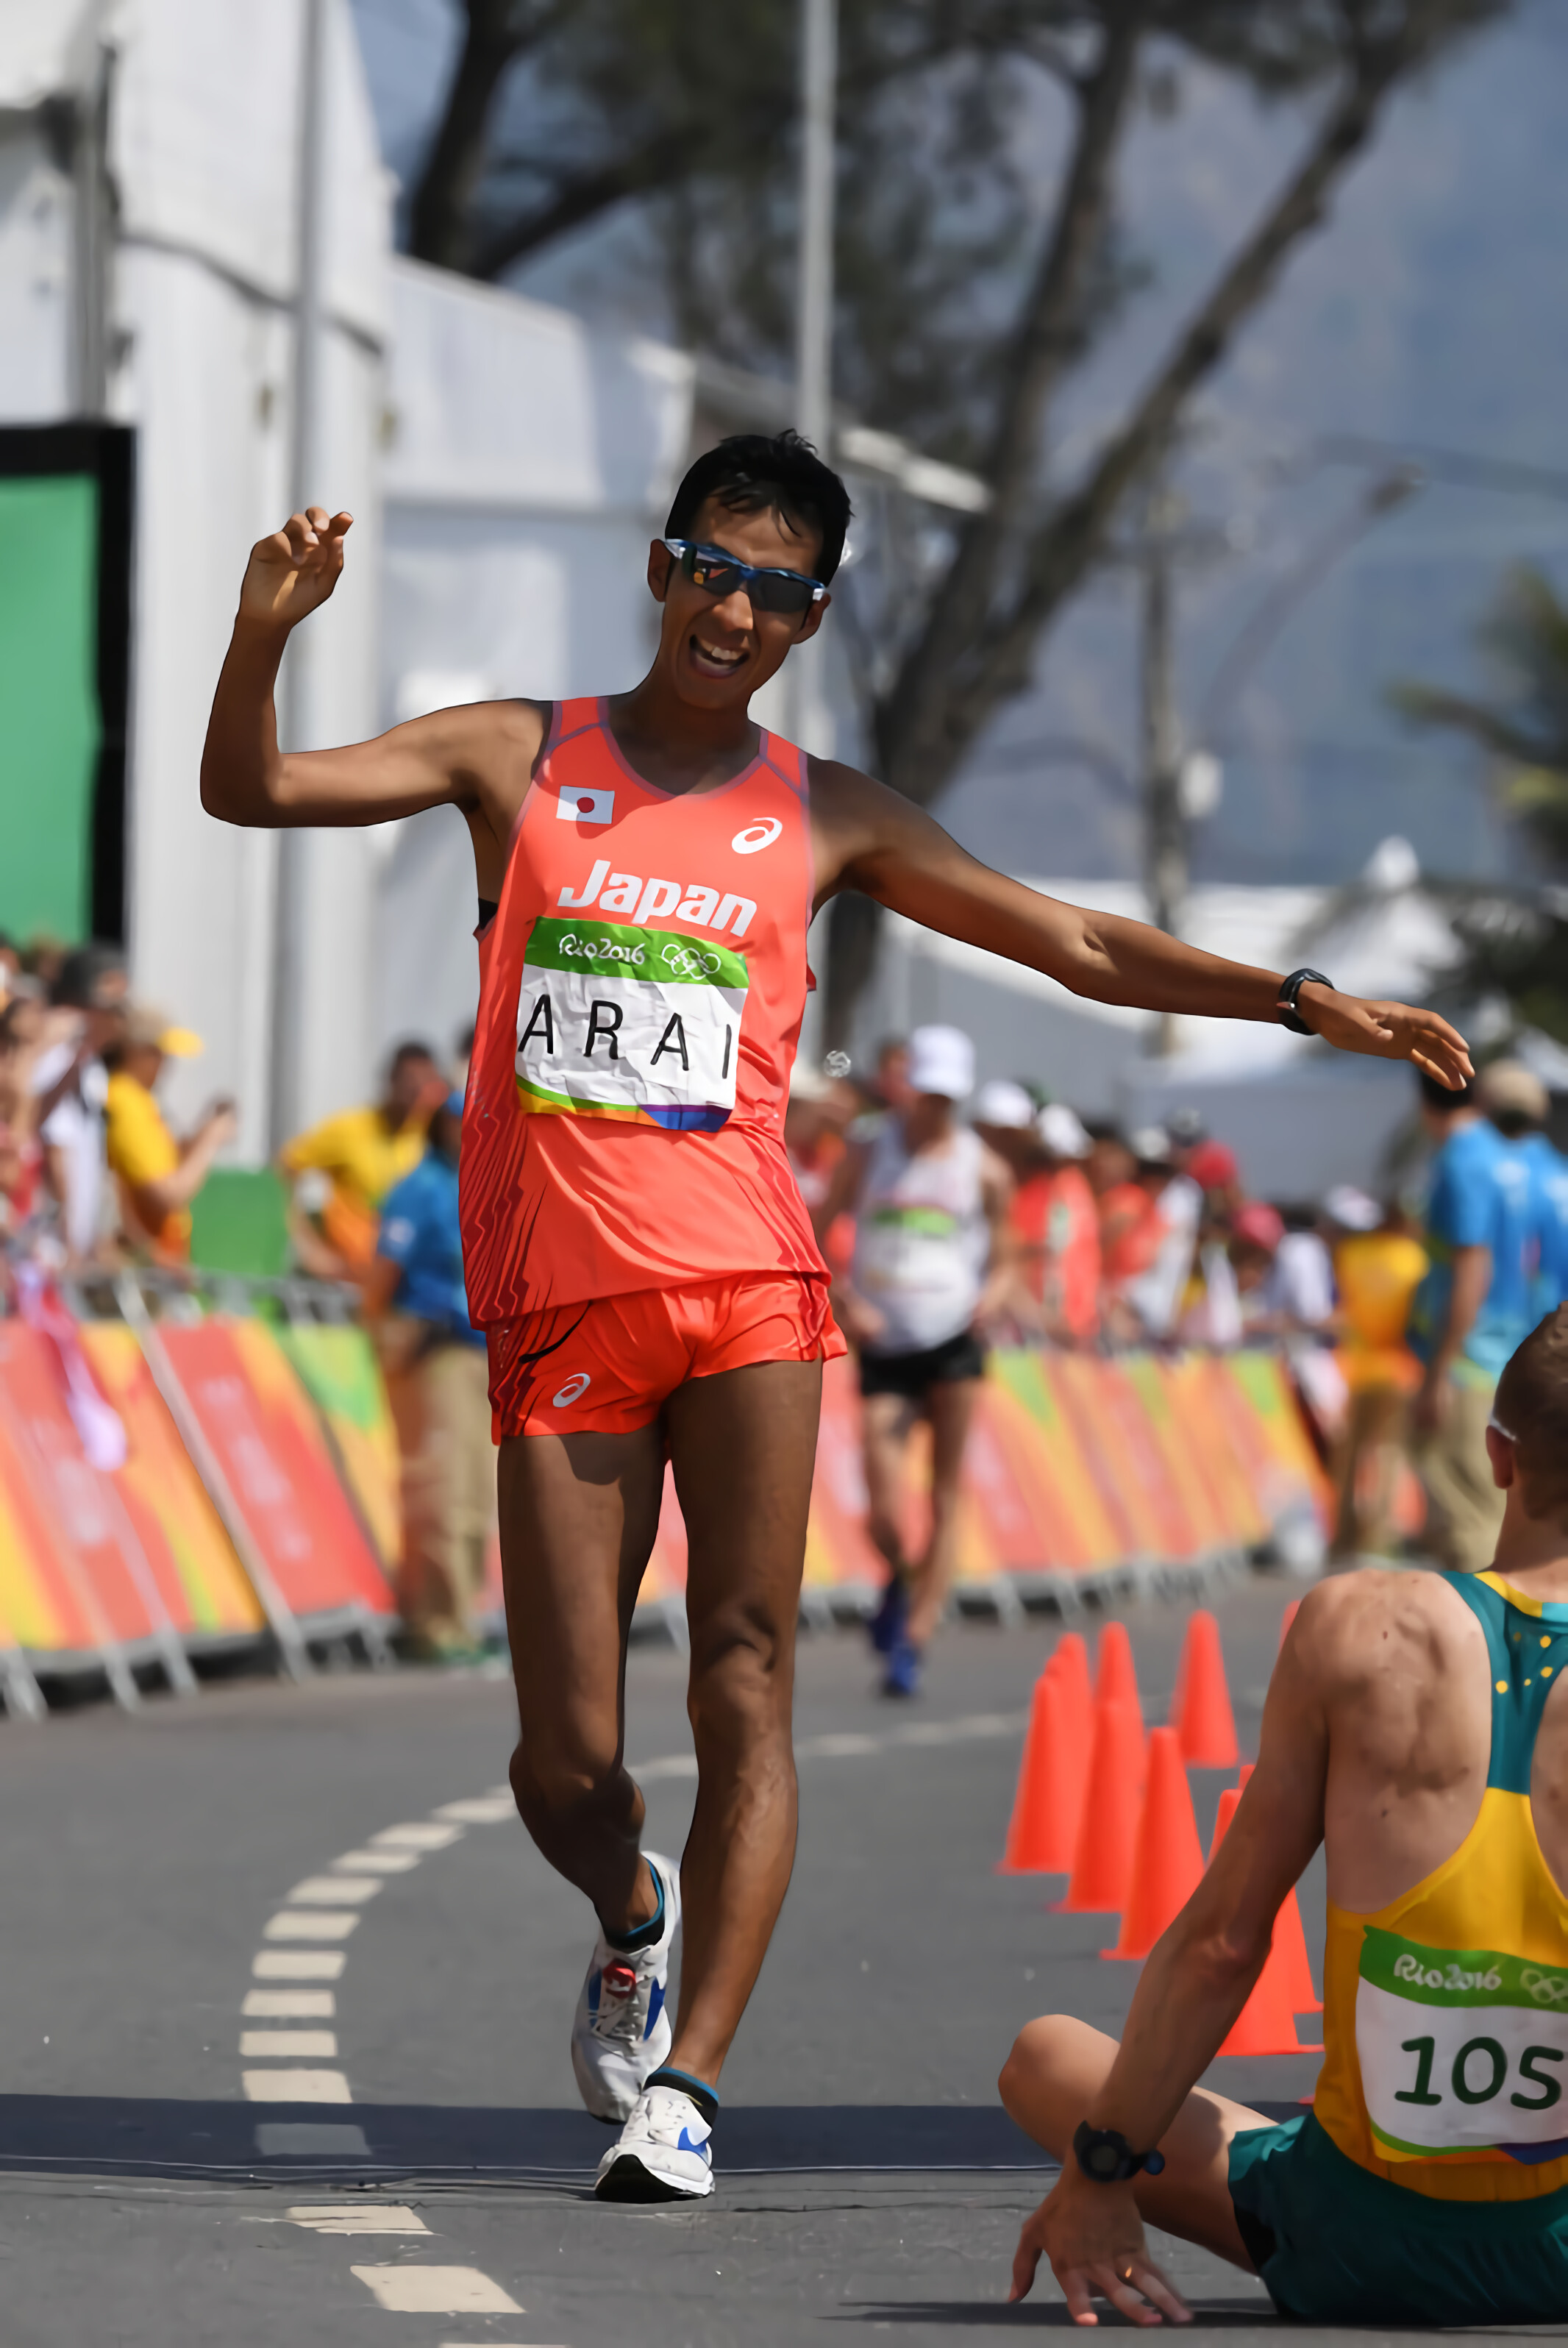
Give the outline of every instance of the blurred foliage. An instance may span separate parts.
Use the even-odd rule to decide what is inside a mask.
[[[1496,686],[1491,697],[1471,697],[1419,683],[1400,684],[1390,697],[1412,722],[1460,732],[1490,754],[1494,787],[1502,809],[1519,821],[1542,853],[1543,876],[1568,874],[1568,608],[1545,575],[1522,565],[1507,575],[1477,634]],[[1532,904],[1481,900],[1457,919],[1468,954],[1459,983],[1473,992],[1502,994],[1522,1020],[1568,1042],[1568,890],[1548,883]]]

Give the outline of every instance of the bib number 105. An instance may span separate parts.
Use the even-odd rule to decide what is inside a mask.
[[[1438,2043],[1435,2035],[1423,2035],[1401,2041],[1401,2052],[1415,2059],[1412,2084],[1392,2090],[1395,2103],[1427,2107],[1441,2106],[1450,2096],[1461,2105],[1472,2106],[1491,2103],[1501,2096],[1512,2075],[1519,2081],[1506,2099],[1510,2105],[1524,2112],[1542,2112],[1562,2101],[1561,2072],[1542,2065],[1563,2066],[1565,2056],[1561,2049],[1536,2044],[1526,2045],[1518,2054],[1516,2065],[1511,2065],[1510,2053],[1496,2037],[1482,2034],[1467,2038],[1445,2063],[1446,2078],[1439,2074],[1445,2093],[1433,2090],[1433,2074],[1438,2063]]]

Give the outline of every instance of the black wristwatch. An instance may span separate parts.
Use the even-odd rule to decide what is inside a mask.
[[[1289,974],[1283,982],[1276,1004],[1276,1015],[1281,1024],[1293,1032],[1307,1035],[1317,1034],[1301,1016],[1297,1005],[1300,989],[1307,983],[1316,983],[1332,987],[1332,982],[1323,973],[1311,968],[1300,968]]]
[[[1079,2125],[1072,2138],[1072,2148],[1083,2175],[1099,2183],[1123,2182],[1143,2171],[1155,2177],[1164,2169],[1164,2157],[1156,2148],[1142,2153],[1134,2152],[1120,2131],[1091,2129],[1086,2120]]]

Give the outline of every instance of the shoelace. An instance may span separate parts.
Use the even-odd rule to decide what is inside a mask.
[[[642,2032],[637,1993],[641,1985],[638,1969],[624,1957],[617,1957],[601,1969],[600,2006],[592,2020],[593,2032],[600,2039],[637,2045]]]

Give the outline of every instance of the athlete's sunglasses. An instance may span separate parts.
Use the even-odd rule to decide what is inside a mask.
[[[747,564],[723,550],[668,537],[661,541],[676,559],[683,577],[719,600],[743,590],[756,608],[774,613],[802,614],[826,596],[826,587],[804,574],[782,568],[758,568]]]

